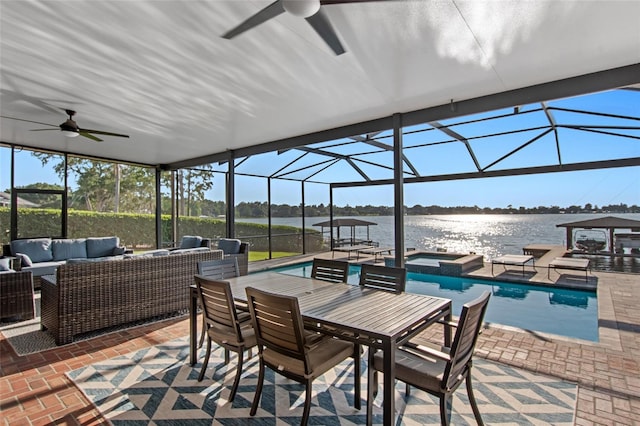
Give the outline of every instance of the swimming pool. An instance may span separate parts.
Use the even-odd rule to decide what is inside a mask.
[[[406,292],[452,299],[454,316],[460,312],[462,304],[477,297],[486,289],[492,294],[484,321],[543,333],[547,333],[598,342],[598,314],[597,297],[595,292],[555,288],[448,276],[413,273],[408,272]],[[297,276],[310,277],[312,266],[311,262],[277,268],[273,271]],[[360,267],[351,264],[348,279],[349,284],[358,284]]]

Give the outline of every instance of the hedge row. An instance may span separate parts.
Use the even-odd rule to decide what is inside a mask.
[[[137,248],[149,248],[155,246],[155,215],[149,214],[119,213],[103,213],[69,210],[68,215],[68,238],[74,238],[118,235],[122,243],[128,247]],[[29,231],[18,238],[34,236],[60,235],[61,213],[58,209],[19,209],[19,229]],[[180,217],[178,225],[179,235],[198,235],[216,240],[226,234],[225,221],[212,218]],[[302,229],[293,226],[273,225],[272,229],[271,250],[276,251],[302,253]],[[239,222],[235,223],[237,237],[249,242],[252,250],[265,251],[269,250],[268,225]],[[10,234],[10,207],[0,207],[0,241],[3,245],[9,242]],[[307,229],[306,234],[307,252],[315,252],[323,249],[323,239],[318,231]],[[162,215],[163,242],[171,246],[171,215]]]

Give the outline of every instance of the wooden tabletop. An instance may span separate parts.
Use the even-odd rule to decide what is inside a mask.
[[[442,317],[444,312],[451,310],[451,300],[408,293],[399,294],[347,284],[334,283],[277,273],[260,273],[229,279],[234,297],[238,301],[247,302],[245,288],[252,286],[268,292],[298,297],[301,314],[305,319],[317,321],[325,325],[338,328],[353,333],[364,334],[371,338],[398,340],[418,327],[426,321],[431,321],[435,316]]]

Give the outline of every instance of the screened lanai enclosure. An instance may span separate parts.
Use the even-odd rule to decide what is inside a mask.
[[[401,179],[403,188],[428,185],[441,181],[477,179],[500,179],[508,176],[571,172],[623,167],[638,170],[637,142],[640,137],[640,91],[631,86],[620,89],[567,98],[513,106],[492,111],[440,120],[399,128],[397,133],[389,129],[274,151],[244,156],[171,171],[125,163],[117,163],[8,145],[1,147],[3,165],[2,182],[12,183],[18,210],[29,209],[31,214],[46,209],[59,210],[60,218],[33,228],[29,215],[8,213],[14,211],[8,202],[3,215],[3,242],[16,238],[44,236],[72,236],[86,232],[81,223],[90,219],[92,228],[103,226],[102,233],[110,233],[120,225],[124,231],[121,237],[128,245],[140,250],[173,245],[184,235],[199,234],[215,239],[229,235],[248,241],[256,252],[264,252],[264,258],[328,250],[339,237],[314,229],[315,217],[328,215],[333,220],[334,193],[356,190],[362,186],[380,186],[390,206],[394,204],[396,179]],[[34,167],[50,168],[48,176],[58,178],[59,182],[31,180]],[[399,156],[402,173],[396,177],[394,170],[397,143],[403,144]],[[298,194],[298,204],[282,209],[292,194]],[[316,205],[327,205],[323,211],[317,212]],[[289,226],[280,225],[284,216]],[[228,202],[236,207],[232,210],[227,209]]]
[[[513,177],[594,173],[604,170],[627,170],[631,180],[637,180],[639,167],[640,3],[623,1],[399,1],[325,2],[319,11],[326,29],[318,32],[302,18],[284,12],[230,39],[222,36],[270,2],[184,1],[84,2],[65,0],[56,2],[0,2],[0,85],[0,174],[2,242],[32,236],[120,235],[124,243],[141,250],[176,244],[182,236],[198,233],[213,239],[226,236],[243,238],[266,257],[329,250],[331,242],[312,227],[318,216],[335,217],[334,206],[346,206],[365,187],[376,191],[371,203],[389,206],[396,263],[403,263],[405,206],[430,203],[430,189],[445,182],[458,182],[461,206],[483,190],[476,182],[507,179],[503,189],[515,195],[535,196],[529,184],[513,185]],[[295,218],[284,226],[280,217]]]

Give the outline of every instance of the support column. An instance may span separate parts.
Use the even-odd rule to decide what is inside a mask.
[[[394,215],[395,257],[395,267],[404,267],[404,199],[403,186],[404,182],[403,175],[403,148],[402,133],[403,129],[402,122],[402,116],[399,112],[393,115],[394,146],[393,144],[394,160]]]
[[[228,238],[235,238],[235,156],[233,151],[229,151],[226,194],[226,232]]]
[[[270,176],[267,180],[267,198],[268,230],[268,243],[269,259],[272,259],[272,223],[271,200],[271,180]]]
[[[301,200],[302,218],[301,216],[302,222],[302,253],[306,255],[306,234],[305,227],[306,229],[305,212],[305,183],[303,180],[301,183]]]
[[[162,248],[162,205],[161,201],[162,197],[161,192],[161,174],[162,172],[160,168],[155,168],[155,181],[156,203],[155,211],[156,221],[156,248]],[[174,219],[174,211],[172,211],[172,222]],[[172,203],[173,206],[173,200]]]

